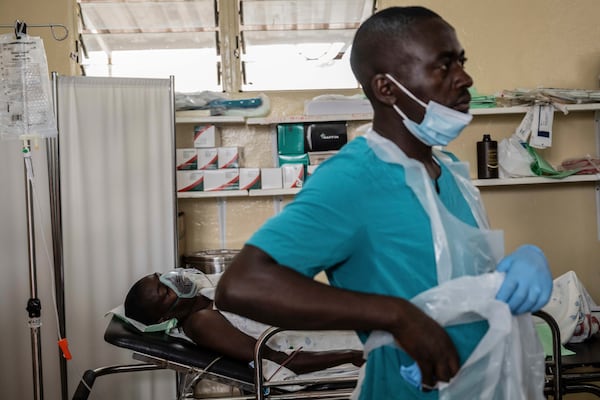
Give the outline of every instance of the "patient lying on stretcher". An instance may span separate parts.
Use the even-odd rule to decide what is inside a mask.
[[[267,327],[247,319],[221,312],[214,308],[212,299],[219,275],[206,275],[199,271],[186,269],[177,269],[163,274],[156,273],[143,277],[130,288],[124,303],[126,316],[147,325],[159,323],[175,318],[187,337],[196,343],[234,359],[250,362],[254,357],[255,338]],[[298,375],[349,363],[359,366],[363,363],[362,351],[357,349],[360,344],[357,338],[349,350],[303,351],[298,347],[290,354],[280,348],[272,348],[270,341],[264,353],[265,358],[285,367]],[[246,333],[237,328],[249,328],[255,331],[255,335],[245,329]]]

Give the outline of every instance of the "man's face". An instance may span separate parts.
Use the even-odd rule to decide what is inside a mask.
[[[155,274],[149,275],[143,278],[144,292],[144,301],[149,314],[151,315],[156,322],[158,322],[166,317],[168,313],[177,300],[177,295],[169,288],[160,282],[159,278],[160,274],[156,272]]]
[[[455,30],[440,18],[431,18],[416,23],[411,29],[410,37],[403,43],[402,56],[402,62],[399,66],[396,75],[400,80],[413,94],[426,103],[431,100],[462,112],[468,112],[470,97],[468,89],[473,83],[472,78],[464,71],[465,54],[456,36]],[[424,109],[404,95],[400,95],[399,107],[409,112],[409,116],[416,114],[421,116],[417,121],[421,121]]]

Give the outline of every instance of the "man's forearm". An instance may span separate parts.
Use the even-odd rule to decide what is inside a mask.
[[[362,293],[335,288],[318,282],[289,269],[278,265],[262,252],[254,247],[247,246],[227,269],[221,279],[216,292],[216,304],[219,309],[236,313],[264,323],[289,329],[326,330],[332,329],[353,330],[390,330],[401,325],[402,318],[411,318],[404,315],[407,310],[420,311],[409,302],[402,299]]]

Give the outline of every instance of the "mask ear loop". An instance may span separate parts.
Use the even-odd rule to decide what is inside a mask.
[[[427,108],[427,104],[422,101],[419,99],[412,93],[407,89],[392,76],[388,73],[384,75],[389,79],[399,88],[408,96],[413,100],[419,104],[424,108]]]

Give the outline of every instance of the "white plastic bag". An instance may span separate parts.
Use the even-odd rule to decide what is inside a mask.
[[[467,399],[490,400],[544,400],[543,392],[545,372],[544,352],[538,338],[531,314],[512,316],[506,303],[495,300],[495,296],[504,278],[504,274],[496,272],[475,276],[467,276],[448,281],[413,298],[412,302],[443,326],[461,324],[483,319],[488,321],[489,329],[457,374],[449,383],[438,383],[439,400],[460,400]],[[376,331],[372,333],[365,345],[365,354],[378,347],[388,345],[396,345],[393,336],[387,332]],[[361,383],[360,378],[354,398],[358,398]]]
[[[498,146],[499,176],[501,178],[524,177],[531,176],[535,176],[531,169],[531,165],[534,161],[533,157],[528,152],[521,144],[518,138],[513,135],[507,139],[503,139]]]

